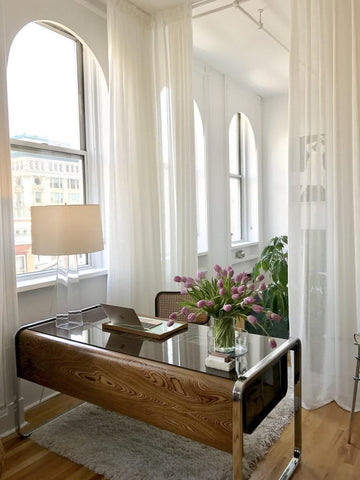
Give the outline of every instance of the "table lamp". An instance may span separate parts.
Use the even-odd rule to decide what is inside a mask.
[[[57,266],[56,289],[57,306],[56,323],[57,328],[72,329],[83,325],[79,284],[79,277],[77,255],[98,251],[104,249],[99,205],[53,205],[49,206],[37,206],[31,207],[31,213],[32,253],[39,255],[57,256]]]

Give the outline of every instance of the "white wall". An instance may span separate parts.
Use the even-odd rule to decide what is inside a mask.
[[[0,0],[3,17],[1,36],[3,36],[5,47],[4,57],[0,56],[1,61],[8,58],[9,50],[12,42],[17,33],[23,26],[32,21],[46,20],[65,26],[75,34],[81,41],[85,42],[95,55],[104,72],[105,78],[108,78],[107,33],[106,17],[90,10],[84,6],[84,2],[73,0]],[[20,325],[51,316],[52,310],[53,288],[47,287],[33,290],[23,290],[18,293],[19,311],[19,325]],[[106,298],[106,274],[89,278],[82,278],[80,286],[83,306],[104,302]],[[50,392],[27,382],[23,382],[24,407],[38,401]],[[11,403],[0,419],[0,435],[12,428],[14,424],[13,407]],[[0,69],[1,75],[0,81],[4,86],[6,83],[6,65],[2,64]],[[3,112],[5,119],[7,115],[7,110]]]
[[[262,171],[263,180],[262,184],[263,188],[263,237],[265,244],[274,236],[282,235],[288,233],[288,96],[285,95],[263,98],[263,158]]]

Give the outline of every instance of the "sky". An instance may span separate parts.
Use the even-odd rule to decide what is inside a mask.
[[[8,92],[10,131],[12,137],[25,134],[31,136],[45,137],[49,143],[73,148],[80,149],[79,134],[78,93],[76,58],[76,42],[69,38],[58,34],[47,28],[31,23],[24,27],[15,38],[10,50],[8,65]]]

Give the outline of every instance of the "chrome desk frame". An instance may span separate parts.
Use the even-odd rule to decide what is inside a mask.
[[[242,470],[243,434],[243,404],[242,400],[246,390],[253,382],[276,363],[278,359],[285,355],[290,351],[294,352],[293,370],[294,384],[294,447],[293,456],[278,480],[285,480],[290,478],[299,464],[301,459],[302,437],[301,414],[301,344],[299,339],[291,338],[273,352],[261,361],[252,369],[239,376],[238,380],[235,383],[233,390],[233,480],[243,480]]]

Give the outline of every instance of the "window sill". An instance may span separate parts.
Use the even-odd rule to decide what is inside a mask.
[[[245,242],[240,242],[231,246],[232,251],[233,250],[237,250],[243,247],[259,246],[259,242],[243,241]]]
[[[23,292],[37,289],[44,288],[55,285],[56,279],[56,274],[52,273],[44,276],[33,278],[21,279],[17,281],[17,292],[19,293]],[[103,268],[87,268],[79,271],[80,281],[85,279],[98,277],[99,276],[107,275],[107,269]]]
[[[233,245],[231,249],[232,253],[232,263],[235,264],[243,263],[251,261],[257,260],[259,255],[259,242],[243,242],[236,245]]]

